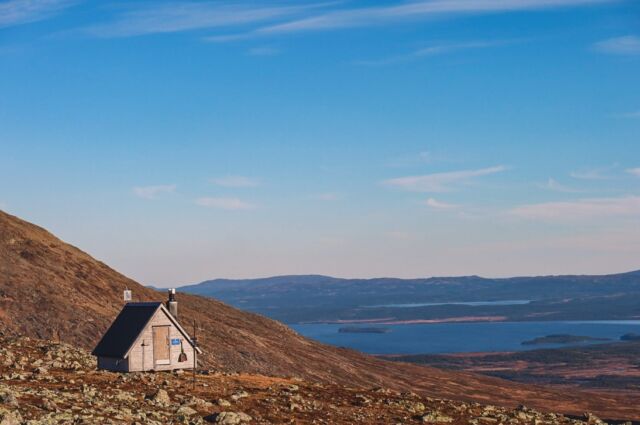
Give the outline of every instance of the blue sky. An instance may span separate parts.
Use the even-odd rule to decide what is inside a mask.
[[[606,273],[640,268],[640,3],[629,0],[531,0],[311,1],[94,2],[58,0],[0,1],[0,208],[43,226],[142,283],[167,286],[218,277],[253,277],[279,274],[318,273],[349,277],[463,275],[507,276],[529,274]]]

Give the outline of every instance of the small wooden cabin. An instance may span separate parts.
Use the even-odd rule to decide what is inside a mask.
[[[131,302],[126,304],[91,354],[97,357],[98,369],[124,372],[157,371],[193,368],[194,364],[194,348],[192,340],[187,333],[180,325],[177,320],[161,302],[145,302],[135,303]],[[168,303],[173,313],[177,315],[177,304],[172,297]],[[197,352],[201,353],[200,349],[196,347]],[[176,304],[170,306],[171,301]]]

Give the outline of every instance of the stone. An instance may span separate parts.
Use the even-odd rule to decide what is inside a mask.
[[[162,389],[158,389],[156,392],[148,396],[147,395],[147,399],[157,404],[165,406],[170,404],[171,400],[167,392],[168,391],[166,391]]]
[[[22,422],[22,417],[19,412],[15,411],[11,411],[4,409],[0,408],[0,425],[20,425]]]
[[[8,405],[14,407],[18,407],[18,402],[14,392],[7,390],[8,391],[1,392],[0,395],[0,402]]]
[[[585,412],[583,416],[584,419],[588,424],[601,425],[605,423],[599,418],[593,414],[589,412]]]
[[[212,403],[196,397],[191,397],[185,404],[189,406],[194,406],[199,409],[204,410],[211,410],[214,406],[214,404]]]
[[[294,384],[292,384],[284,387],[283,390],[289,392],[295,392],[299,391],[299,386]]]
[[[453,422],[453,418],[449,417],[450,416],[443,415],[438,412],[431,412],[426,414],[421,417],[422,422],[427,423],[448,423]]]
[[[114,397],[115,400],[125,402],[134,402],[138,399],[137,398],[134,394],[127,392],[118,390],[115,394]]]
[[[249,397],[249,395],[246,391],[240,390],[242,391],[238,391],[233,394],[232,394],[230,398],[235,401],[240,400],[238,399]]]
[[[218,413],[215,417],[214,422],[218,424],[227,425],[237,425],[250,422],[252,419],[250,416],[242,412],[231,412],[223,411],[225,412]]]
[[[187,406],[182,406],[177,410],[176,415],[178,420],[181,421],[187,420],[190,417],[197,414],[197,411]]]
[[[57,404],[53,401],[47,398],[44,398],[42,402],[42,407],[47,410],[50,411],[56,411],[59,409],[58,408]]]

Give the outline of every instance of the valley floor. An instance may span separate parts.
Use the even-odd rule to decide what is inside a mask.
[[[384,356],[391,359],[444,368],[485,374],[519,382],[535,384],[573,386],[589,390],[605,390],[634,395],[640,400],[640,342],[622,342],[585,346],[535,350],[519,352],[493,353],[467,353],[440,355]]]
[[[298,379],[278,378],[257,375],[220,373],[209,371],[198,374],[194,385],[191,373],[166,373],[122,374],[95,370],[95,360],[85,351],[63,344],[27,338],[11,338],[0,336],[0,424],[21,424],[201,424],[205,423],[234,424],[254,423],[259,424],[377,424],[446,423],[454,425],[473,424],[603,424],[600,420],[588,413],[583,419],[571,419],[558,414],[539,412],[522,406],[514,409],[424,397],[411,393],[401,393],[382,388],[362,389],[308,383]]]

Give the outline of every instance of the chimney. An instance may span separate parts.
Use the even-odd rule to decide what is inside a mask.
[[[168,294],[169,298],[167,302],[166,303],[167,308],[172,316],[177,320],[178,318],[178,304],[175,297],[176,292],[173,288],[168,290]]]

